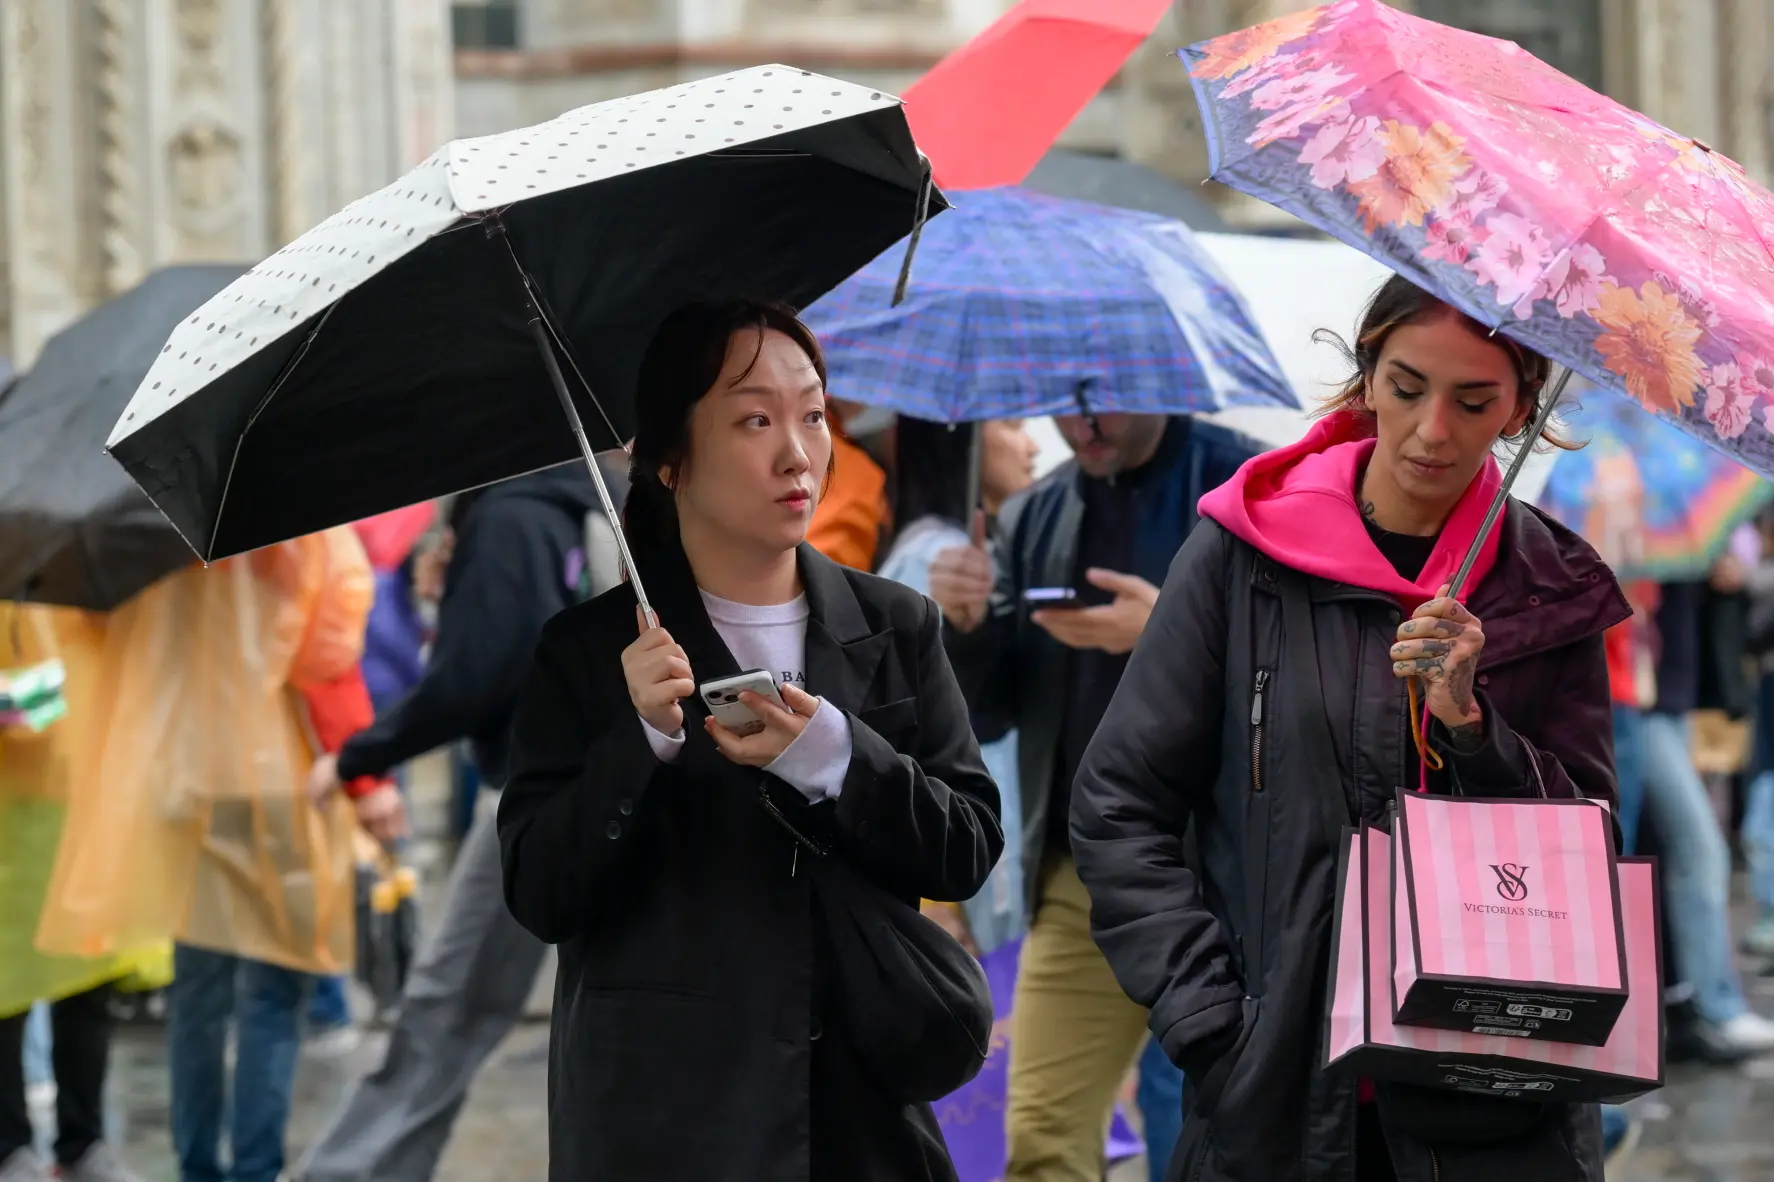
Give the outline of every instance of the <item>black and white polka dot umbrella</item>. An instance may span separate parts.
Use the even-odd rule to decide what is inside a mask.
[[[784,66],[765,66],[590,106],[528,129],[450,143],[398,181],[348,206],[262,262],[178,325],[106,445],[202,559],[211,560],[619,445],[630,433],[632,392],[640,355],[658,321],[689,300],[749,295],[806,305],[915,228],[921,209],[942,209],[895,97]],[[563,402],[585,423],[568,431]]]

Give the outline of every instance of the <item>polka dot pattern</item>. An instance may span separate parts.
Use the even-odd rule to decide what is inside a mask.
[[[898,104],[892,95],[780,65],[767,65],[579,108],[540,125],[450,144],[450,188],[460,209],[473,213],[698,154],[727,149]]]
[[[861,115],[899,102],[894,96],[792,68],[772,64],[584,107],[533,127],[448,144],[404,177],[346,207],[268,257],[177,326],[110,435],[111,447],[310,319],[424,242],[467,216],[689,156],[731,149],[788,132]]]
[[[252,268],[178,324],[112,431],[107,446],[112,446],[325,309],[345,294],[462,218],[449,193],[446,147],[397,181],[346,206]]]

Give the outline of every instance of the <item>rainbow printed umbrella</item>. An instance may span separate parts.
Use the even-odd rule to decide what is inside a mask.
[[[1676,581],[1703,577],[1726,548],[1733,530],[1774,500],[1774,485],[1675,427],[1638,411],[1620,399],[1597,397],[1581,403],[1576,399],[1594,387],[1576,381],[1561,413],[1571,435],[1587,444],[1582,450],[1560,456],[1538,501],[1539,506],[1592,542],[1621,577]]]

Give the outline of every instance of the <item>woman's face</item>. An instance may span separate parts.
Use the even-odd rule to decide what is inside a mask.
[[[1386,338],[1365,394],[1365,404],[1376,416],[1378,440],[1372,463],[1381,465],[1400,494],[1424,506],[1450,509],[1474,479],[1499,436],[1513,434],[1521,428],[1532,406],[1519,398],[1515,368],[1506,349],[1471,328],[1464,319],[1450,311],[1429,321],[1398,327]]]
[[[680,521],[686,529],[702,527],[708,536],[772,551],[790,550],[804,540],[832,454],[822,383],[807,353],[790,337],[773,329],[758,331],[747,328],[733,334],[719,379],[691,411],[689,460],[675,484]],[[671,486],[673,474],[662,470],[661,479]]]
[[[992,512],[1005,500],[1028,486],[1033,480],[1039,446],[1020,419],[989,420],[983,424],[981,443],[981,496]]]

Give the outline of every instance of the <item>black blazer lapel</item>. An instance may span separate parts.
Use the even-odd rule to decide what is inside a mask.
[[[852,715],[875,703],[870,700],[879,666],[892,636],[889,631],[872,632],[848,577],[840,566],[804,543],[798,550],[799,570],[808,599],[809,617],[805,646],[807,693],[823,698]]]

